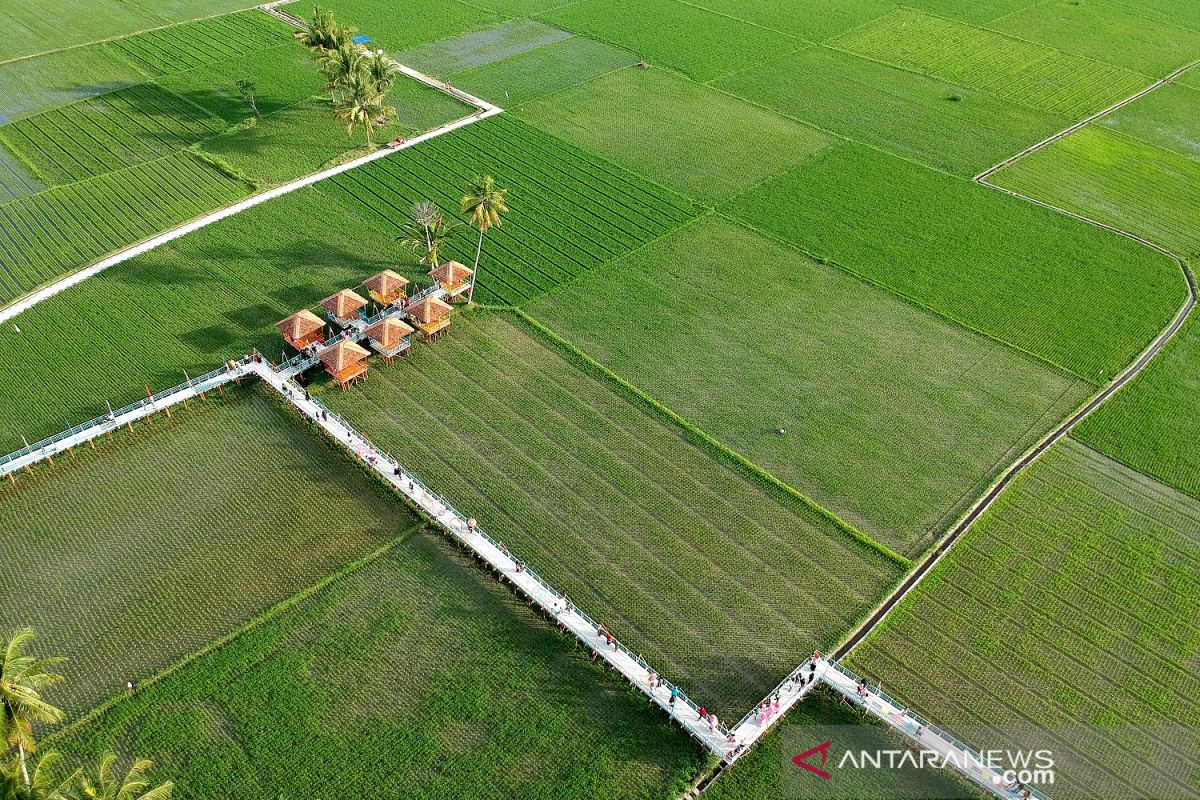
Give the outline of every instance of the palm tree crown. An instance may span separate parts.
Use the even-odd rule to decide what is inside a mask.
[[[473,302],[473,292],[478,279],[478,274],[483,238],[487,231],[502,224],[500,214],[509,210],[504,201],[507,189],[497,187],[493,176],[477,176],[470,192],[461,199],[461,210],[467,217],[471,225],[480,231],[474,265],[474,274],[468,294],[468,303]]]
[[[63,680],[63,676],[50,671],[50,668],[62,662],[63,658],[50,658],[38,659],[23,652],[35,637],[33,629],[26,627],[12,633],[3,652],[3,660],[0,664],[0,733],[9,748],[16,745],[26,785],[30,783],[25,764],[25,755],[37,749],[32,730],[32,722],[53,723],[63,720],[63,712],[43,699],[41,693],[47,688]]]
[[[82,774],[78,780],[82,795],[90,800],[167,800],[171,797],[174,787],[172,782],[166,782],[152,789],[148,789],[150,782],[145,775],[154,764],[148,759],[136,759],[124,776],[119,775],[115,770],[117,755],[109,753],[102,760],[95,776]]]

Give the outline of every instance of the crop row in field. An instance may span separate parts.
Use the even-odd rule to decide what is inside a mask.
[[[1097,121],[1096,125],[1102,125],[1155,146],[1167,149],[1186,157],[1200,161],[1200,105],[1200,86],[1193,88],[1182,83],[1177,81],[1160,87],[1129,105]],[[1180,77],[1200,74],[1200,68],[1194,68]]]
[[[437,41],[396,53],[395,57],[399,62],[431,75],[442,77],[474,68],[546,46],[571,37],[569,32],[532,19],[509,20],[493,27]]]
[[[145,76],[117,54],[102,45],[90,45],[0,64],[0,125],[67,103],[142,82]]]
[[[327,448],[263,390],[230,390],[162,417],[100,442],[95,451],[85,449],[0,487],[0,628],[35,625],[43,650],[70,658],[63,671],[69,679],[54,695],[70,711],[79,712],[222,635],[268,607],[381,546],[417,524],[416,518],[359,472],[332,458]]]
[[[1062,117],[1012,103],[985,92],[966,89],[937,79],[824,47],[811,47],[714,82],[716,87],[853,140],[865,142],[959,175],[973,175],[1067,125]]]
[[[529,11],[504,9],[488,10],[489,6],[508,3],[512,0],[487,0],[483,3],[458,0],[332,0],[321,5],[333,11],[339,23],[353,27],[360,33],[370,36],[375,46],[394,52],[470,31],[491,27],[509,18],[528,15]],[[523,2],[538,2],[538,0],[519,0]]]
[[[450,76],[454,85],[503,107],[510,108],[636,63],[637,59],[628,51],[582,36],[573,36],[565,40]]]
[[[686,200],[505,114],[480,122],[318,184],[319,190],[386,231],[398,231],[405,224],[411,203],[429,198],[456,217],[459,201],[476,175],[488,174],[509,191],[505,200],[510,209],[501,228],[493,230],[485,241],[478,298],[514,304],[539,295],[682,225],[697,213]],[[447,254],[470,264],[477,241],[468,228],[449,245]]]
[[[34,440],[105,412],[105,400],[117,407],[144,395],[144,384],[156,390],[180,383],[185,369],[196,376],[214,368],[224,359],[257,348],[277,359],[283,346],[273,323],[345,286],[353,286],[384,267],[399,268],[415,279],[425,270],[409,269],[392,237],[379,232],[314,190],[307,188],[252,208],[109,269],[66,292],[44,300],[18,317],[19,332],[11,325],[0,326],[0,451],[19,449],[22,435]]]
[[[44,184],[36,177],[30,171],[0,139],[0,206],[16,199],[36,193],[45,188]]]
[[[246,194],[247,186],[187,152],[183,152],[66,186],[58,187],[0,206],[0,299],[9,300],[107,253],[140,240]]]
[[[820,267],[795,250],[720,217],[702,220],[623,259],[578,284],[553,293],[529,307],[531,314],[634,384],[876,539],[909,556],[925,550],[982,490],[997,472],[1086,396],[1088,387],[1002,345],[974,334],[835,269]]]
[[[240,13],[209,18],[184,25],[153,30],[115,40],[104,45],[118,51],[146,74],[154,77],[212,64],[283,43],[289,39],[290,25],[254,9]]]
[[[1106,231],[963,179],[949,176],[857,144],[843,143],[824,149],[795,169],[732,201],[727,207],[733,215],[972,328],[1034,354],[1096,383],[1105,382],[1129,363],[1168,322],[1185,296],[1185,288],[1174,260]]]
[[[728,74],[803,46],[801,39],[755,25],[678,0],[582,0],[542,14],[542,18],[558,26],[624,47],[651,62],[660,62],[694,79],[704,81]]]
[[[1200,723],[1200,703],[1195,692],[1194,670],[1200,647],[1200,504],[1112,461],[1081,444],[1068,439],[1015,482],[983,518],[852,656],[852,665],[949,726],[1031,724],[1041,736],[1062,737],[1055,748],[1057,778],[1083,796],[1102,796],[1115,785],[1127,796],[1166,796],[1182,790],[1178,784],[1156,794],[1153,782],[1178,780],[1179,772],[1152,775],[1146,764],[1165,764],[1162,752],[1188,758],[1185,739],[1140,729],[1141,747],[1113,758],[1100,725],[1119,738],[1124,726]],[[1160,752],[1150,762],[1137,760],[1149,751]],[[1182,777],[1194,787],[1195,772]]]
[[[43,178],[54,184],[68,183],[167,155],[224,129],[222,121],[171,93],[150,83],[111,92],[15,122],[0,128],[0,137],[35,166]]]
[[[449,337],[418,351],[406,363],[376,367],[362,391],[326,393],[326,401],[510,547],[553,584],[704,703],[726,717],[754,703],[811,650],[832,643],[899,576],[899,567],[853,539],[800,501],[750,477],[690,441],[682,431],[579,369],[558,351],[499,313],[477,313],[457,321]]]
[[[116,743],[156,761],[155,774],[176,781],[174,796],[182,800],[314,797],[313,787],[341,785],[363,800],[517,798],[536,800],[666,800],[676,797],[703,760],[697,746],[661,714],[580,654],[571,655],[569,641],[535,620],[523,603],[428,534],[418,533],[289,609],[109,710],[98,722],[56,746],[74,756],[94,756]]]
[[[1014,102],[1073,118],[1084,117],[1128,96],[1149,83],[1148,79],[1133,71],[1002,34],[907,9],[903,9],[832,40],[833,46],[965,86],[980,89]]]

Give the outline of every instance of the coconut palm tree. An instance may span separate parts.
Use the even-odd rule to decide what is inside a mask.
[[[331,102],[337,105],[339,90],[344,94],[346,88],[363,70],[363,54],[353,43],[345,43],[323,51],[319,59],[319,66],[326,79],[323,89],[331,92]]]
[[[469,223],[479,231],[479,236],[473,269],[474,273],[468,293],[468,305],[473,301],[473,292],[479,276],[479,264],[484,235],[489,230],[502,224],[500,214],[508,211],[504,198],[507,190],[496,186],[493,177],[489,176],[477,176],[470,192],[461,199],[461,211],[467,216]]]
[[[439,207],[433,201],[423,200],[413,204],[410,210],[412,222],[421,229],[427,251],[431,247],[430,232],[430,227],[441,214]]]
[[[348,135],[352,134],[355,127],[360,126],[364,129],[368,146],[372,144],[374,128],[384,123],[387,118],[396,116],[396,110],[392,107],[384,105],[383,100],[384,95],[375,89],[373,81],[361,70],[351,74],[344,86],[342,98],[335,104],[335,116],[340,121],[346,123]]]
[[[73,800],[73,794],[70,790],[76,784],[81,773],[79,770],[63,778],[58,777],[57,770],[62,757],[60,753],[52,751],[41,756],[34,766],[29,786],[22,781],[22,768],[20,762],[14,759],[10,764],[0,766],[0,800]]]
[[[150,781],[145,778],[146,774],[153,765],[152,761],[145,759],[136,759],[124,776],[120,776],[115,770],[117,756],[109,752],[101,761],[95,776],[82,772],[78,780],[80,791],[87,800],[166,800],[171,797],[174,784],[169,781],[149,790]]]
[[[383,94],[389,91],[394,85],[396,76],[399,72],[400,65],[382,50],[375,50],[367,53],[362,59],[362,67],[373,82],[377,91]]]
[[[42,699],[41,691],[63,680],[63,675],[51,672],[50,668],[62,662],[63,658],[50,658],[38,659],[22,652],[35,638],[34,629],[27,627],[12,633],[4,649],[0,666],[0,732],[7,746],[17,748],[21,771],[25,785],[30,786],[30,779],[26,764],[26,755],[37,750],[32,733],[33,722],[52,723],[62,721],[63,712]]]
[[[353,29],[341,26],[336,23],[331,11],[315,6],[312,21],[304,20],[304,26],[299,30],[293,32],[293,36],[302,44],[315,52],[319,52],[335,48],[341,44],[350,42]]]
[[[444,215],[435,205],[426,201],[413,206],[413,217],[408,226],[406,234],[400,237],[401,245],[416,254],[422,264],[434,269],[440,264],[440,253],[451,232],[462,224],[447,221]],[[432,213],[427,216],[423,207],[419,215],[417,206],[425,205],[432,206]]]

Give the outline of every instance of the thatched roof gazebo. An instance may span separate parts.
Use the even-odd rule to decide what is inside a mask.
[[[392,270],[384,270],[365,280],[364,284],[370,297],[378,303],[386,306],[406,297],[408,280]]]
[[[448,298],[455,299],[469,290],[474,276],[474,271],[457,261],[447,261],[430,270],[430,274],[437,280],[441,288],[445,291]]]
[[[369,351],[350,340],[344,339],[325,349],[319,354],[319,358],[323,364],[326,370],[341,388],[357,382],[360,378],[364,379],[368,368],[366,360],[369,355]]]
[[[445,331],[450,325],[451,306],[443,301],[433,297],[427,296],[412,304],[405,310],[410,321],[426,340],[431,340]]]
[[[325,322],[310,311],[302,310],[291,315],[277,323],[276,327],[280,330],[286,342],[293,347],[300,350],[311,344],[318,344],[324,341],[323,333]]]
[[[326,310],[331,319],[344,327],[359,317],[359,313],[369,302],[365,299],[350,289],[344,289],[322,300],[321,304]]]
[[[365,333],[369,340],[372,349],[385,357],[389,364],[395,356],[409,353],[412,343],[411,336],[415,329],[396,317],[386,317],[367,327]]]

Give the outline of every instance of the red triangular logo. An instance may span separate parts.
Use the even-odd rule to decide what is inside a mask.
[[[792,762],[796,765],[824,779],[831,779],[831,774],[807,762],[807,759],[819,752],[820,754],[820,765],[823,766],[826,762],[828,749],[831,745],[831,741],[825,741],[825,742],[793,757]]]

